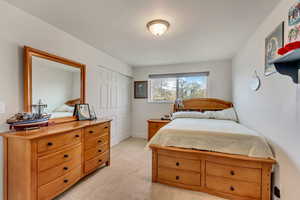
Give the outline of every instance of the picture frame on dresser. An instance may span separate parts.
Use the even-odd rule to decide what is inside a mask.
[[[74,113],[73,116],[76,116],[79,121],[86,120],[92,120],[92,117],[90,108],[89,104],[76,104],[74,109]]]

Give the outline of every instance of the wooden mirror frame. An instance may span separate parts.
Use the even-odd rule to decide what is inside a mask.
[[[86,103],[86,66],[83,64],[58,56],[30,47],[26,46],[24,46],[24,71],[23,75],[24,79],[24,112],[31,112],[32,110],[32,57],[34,56],[52,61],[67,65],[71,67],[80,68],[81,78],[80,99],[80,103]],[[63,117],[61,118],[55,118],[50,120],[51,122],[58,123],[72,121],[76,120],[76,118],[74,117]]]

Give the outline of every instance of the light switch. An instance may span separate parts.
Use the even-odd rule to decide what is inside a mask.
[[[5,103],[0,101],[0,114],[4,114],[5,112]]]

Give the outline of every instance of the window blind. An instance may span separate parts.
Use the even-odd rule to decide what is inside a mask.
[[[153,79],[168,78],[173,78],[190,77],[194,77],[205,76],[209,76],[209,72],[192,72],[188,73],[178,73],[162,74],[151,74],[149,75],[149,79]]]

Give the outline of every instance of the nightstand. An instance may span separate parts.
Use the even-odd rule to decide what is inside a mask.
[[[170,122],[172,120],[167,120],[155,119],[151,119],[149,120],[148,121],[148,141],[155,135],[158,130]]]

